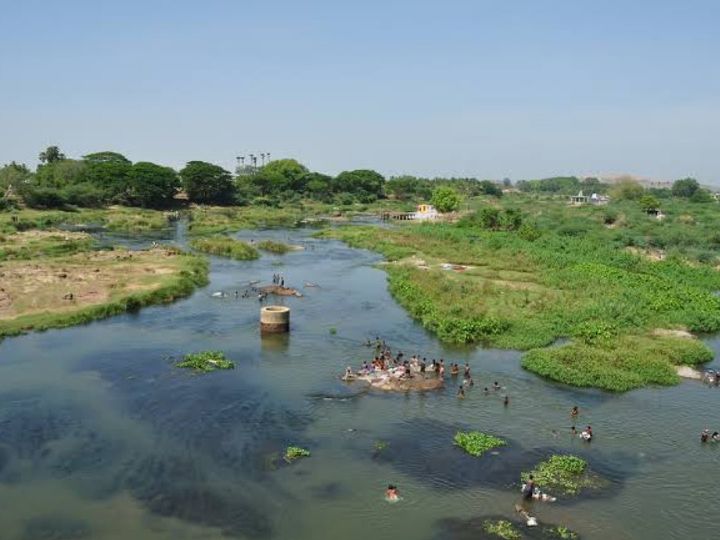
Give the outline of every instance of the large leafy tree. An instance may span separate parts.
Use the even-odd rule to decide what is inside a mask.
[[[35,182],[38,186],[61,189],[71,185],[75,185],[86,181],[86,165],[83,161],[71,159],[64,159],[64,160],[49,162],[43,165],[39,166],[35,175]]]
[[[332,177],[316,172],[312,172],[305,175],[303,179],[305,190],[312,198],[324,200],[330,197],[332,183],[333,181]]]
[[[305,178],[308,173],[308,169],[304,165],[293,159],[280,159],[272,161],[260,169],[257,175],[253,178],[253,182],[260,188],[263,195],[271,193],[280,193],[286,191],[303,192],[305,188]]]
[[[132,166],[130,160],[121,154],[115,152],[106,151],[89,154],[82,158],[87,167],[86,172],[87,181],[106,192],[110,198],[116,202],[127,202],[129,173]]]
[[[672,192],[673,196],[679,197],[688,198],[692,197],[700,188],[699,184],[696,179],[690,178],[687,178],[675,181],[672,186]]]
[[[619,180],[612,186],[610,193],[611,197],[618,200],[637,200],[642,197],[645,191],[642,185],[632,178],[627,177]]]
[[[228,204],[233,202],[235,190],[230,172],[217,165],[201,161],[191,161],[179,172],[183,187],[190,201],[203,204]]]
[[[39,155],[39,160],[44,164],[49,164],[57,162],[66,159],[64,154],[60,150],[58,146],[49,146],[46,150],[42,151]]]
[[[364,201],[371,201],[383,197],[383,193],[384,177],[375,171],[362,169],[342,172],[334,179],[334,191],[354,194]]]
[[[128,175],[128,190],[127,194],[128,202],[141,207],[158,208],[166,207],[171,204],[179,186],[179,180],[176,171],[171,168],[148,162],[138,162],[131,166]]]
[[[461,202],[461,198],[457,191],[450,187],[446,186],[439,186],[432,192],[431,202],[439,212],[449,212],[456,211],[459,207]]]
[[[386,193],[399,200],[404,200],[412,198],[415,196],[420,188],[420,180],[413,176],[403,175],[405,176],[394,177],[390,178],[385,185],[385,189]]]
[[[16,188],[21,184],[29,180],[32,174],[26,165],[13,162],[0,167],[0,198],[6,190],[11,187]]]

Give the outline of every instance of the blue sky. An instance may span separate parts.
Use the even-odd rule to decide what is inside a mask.
[[[134,161],[149,160],[178,167],[188,160],[201,159],[232,167],[236,155],[269,151],[273,157],[295,157],[314,169],[330,173],[353,168],[374,168],[385,174],[450,175],[520,179],[562,174],[629,173],[666,179],[690,175],[720,185],[720,1],[515,1],[509,0],[344,2],[179,0],[70,1],[0,0],[0,163],[15,159],[34,165],[39,150],[56,143],[71,156],[108,149],[119,151]]]

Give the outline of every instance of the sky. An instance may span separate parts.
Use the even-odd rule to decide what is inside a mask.
[[[664,180],[692,176],[705,183],[720,185],[720,1],[448,0],[322,1],[244,0],[0,1],[0,164],[15,160],[35,166],[39,151],[55,143],[70,157],[106,150],[118,151],[134,161],[151,161],[180,168],[189,160],[206,160],[232,169],[236,156],[270,151],[272,158],[294,157],[313,169],[333,175],[345,169],[372,168],[386,175],[453,176],[524,179],[557,175],[632,174]]]

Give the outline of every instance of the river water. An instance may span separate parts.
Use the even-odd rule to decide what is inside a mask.
[[[518,352],[444,346],[407,316],[388,294],[379,256],[332,241],[313,240],[309,230],[242,232],[238,237],[280,239],[305,246],[303,251],[246,262],[212,258],[210,285],[176,304],[149,308],[87,325],[6,339],[0,343],[0,539],[207,539],[226,538],[329,539],[429,539],[479,537],[465,527],[466,521],[488,515],[517,519],[512,506],[518,501],[517,474],[553,451],[573,452],[588,458],[594,471],[610,480],[605,491],[577,500],[534,505],[533,512],[541,522],[564,524],[589,539],[713,538],[720,445],[700,445],[698,434],[703,427],[720,430],[720,390],[694,382],[615,395],[554,385],[520,369]],[[377,334],[406,353],[470,364],[477,384],[461,402],[452,383],[437,393],[404,395],[360,392],[337,381],[346,364],[356,366],[373,354],[363,343]],[[306,296],[280,300],[292,309],[291,335],[262,339],[258,330],[259,301],[233,297],[255,279],[265,283],[281,271],[288,285],[300,287]],[[452,446],[452,435],[461,426],[500,435],[512,442],[507,452],[474,461]],[[205,349],[220,349],[236,362],[236,369],[199,376],[173,367],[173,357]],[[569,435],[569,409],[577,403],[582,413],[577,425],[592,424],[596,437],[589,446]],[[313,456],[288,466],[276,457],[291,443],[311,449]],[[397,483],[404,500],[391,506],[382,499],[387,483]],[[485,394],[481,388],[498,380],[506,390]],[[140,247],[149,239],[111,239]],[[510,395],[510,405],[504,408],[500,393]],[[709,345],[720,352],[720,341],[710,338]],[[319,288],[303,288],[306,281],[319,283]],[[213,298],[215,291],[226,291],[229,297]]]

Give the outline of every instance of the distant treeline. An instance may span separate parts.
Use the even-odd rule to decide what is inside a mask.
[[[462,197],[482,195],[502,197],[504,188],[513,187],[508,178],[501,183],[473,178],[422,178],[411,176],[384,177],[376,171],[367,169],[344,171],[335,176],[312,171],[294,159],[274,160],[260,167],[242,167],[234,174],[217,165],[201,161],[189,161],[180,171],[150,162],[132,162],[121,154],[110,151],[92,153],[77,159],[66,157],[57,146],[51,146],[39,154],[40,163],[34,172],[25,165],[13,162],[0,168],[0,210],[11,207],[19,200],[32,208],[101,207],[113,204],[163,209],[187,202],[202,204],[231,205],[263,205],[272,206],[309,199],[331,204],[371,203],[384,198],[411,201],[430,201],[443,211],[457,210]],[[658,197],[674,195],[702,199],[708,196],[692,178],[678,181],[682,189],[648,191],[631,181],[609,185],[595,178],[555,177],[539,180],[520,180],[515,187],[522,192],[556,195],[566,195],[583,190],[587,193],[614,193],[621,198],[638,198],[649,193]]]
[[[78,159],[66,157],[57,146],[51,146],[39,154],[40,163],[34,172],[25,165],[13,162],[0,168],[0,210],[20,200],[32,208],[61,208],[66,206],[99,207],[115,204],[162,209],[188,202],[202,204],[233,205],[274,205],[307,199],[336,204],[369,203],[388,197],[404,200],[430,200],[437,189],[450,185],[459,196],[473,196],[478,194],[503,195],[496,183],[468,178],[426,179],[404,176],[387,180],[378,172],[367,169],[344,171],[334,177],[310,170],[294,159],[274,160],[260,167],[242,167],[234,174],[217,165],[201,161],[190,161],[180,171],[150,162],[132,162],[120,153],[107,151],[88,154]]]

